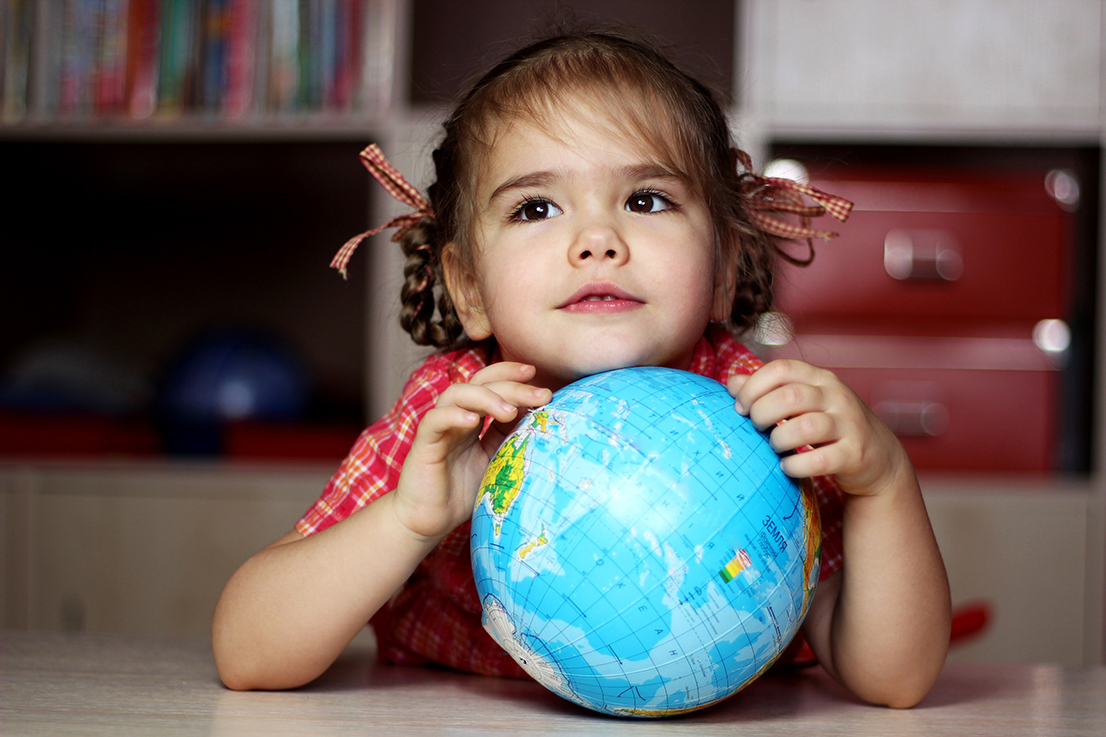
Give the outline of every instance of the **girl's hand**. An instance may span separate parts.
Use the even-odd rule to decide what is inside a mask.
[[[423,417],[404,465],[397,487],[392,493],[394,510],[398,521],[415,536],[424,539],[442,538],[471,516],[479,485],[488,464],[512,424],[519,418],[519,409],[545,405],[551,398],[550,390],[527,385],[536,373],[533,366],[510,362],[500,362],[482,369],[467,383],[454,384],[443,392],[434,408]],[[495,421],[481,439],[480,434],[487,416],[491,416]]]
[[[750,417],[756,427],[763,431],[770,429],[770,442],[774,450],[784,456],[780,464],[785,473],[796,478],[832,475],[846,492],[858,495],[877,495],[893,485],[910,464],[904,449],[890,430],[863,402],[860,398],[831,372],[797,360],[782,359],[770,362],[751,375],[734,376],[727,384],[737,411]]]

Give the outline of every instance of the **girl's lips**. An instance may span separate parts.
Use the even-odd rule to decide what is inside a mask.
[[[608,314],[621,312],[639,307],[644,303],[613,284],[588,284],[578,290],[559,308],[571,312],[597,314]]]

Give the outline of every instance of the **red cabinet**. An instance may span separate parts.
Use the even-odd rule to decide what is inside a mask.
[[[1049,169],[992,172],[874,167],[820,170],[810,183],[855,202],[853,213],[835,241],[815,243],[817,256],[809,267],[783,266],[777,281],[777,308],[788,317],[794,339],[770,348],[770,355],[796,357],[834,370],[898,433],[917,467],[930,469],[1050,471],[1057,468],[1061,371],[1067,359],[1064,322],[1068,317],[1071,299],[1073,217],[1071,207],[1045,186]]]

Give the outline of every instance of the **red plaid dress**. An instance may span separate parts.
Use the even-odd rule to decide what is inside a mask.
[[[481,627],[481,609],[473,579],[469,554],[469,523],[465,523],[448,535],[431,554],[425,558],[400,591],[372,619],[382,660],[395,663],[436,663],[475,673],[529,677]],[[431,356],[411,375],[399,400],[388,414],[366,429],[316,502],[296,525],[296,530],[307,536],[342,520],[395,487],[418,424],[449,384],[468,380],[487,363],[478,349]],[[690,371],[725,382],[734,374],[751,374],[763,363],[721,328],[713,325],[696,345]],[[843,493],[831,478],[815,478],[813,482],[821,512],[823,543],[820,579],[841,568]]]

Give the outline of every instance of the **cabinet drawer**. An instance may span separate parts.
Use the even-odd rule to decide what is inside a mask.
[[[839,239],[816,244],[817,256],[807,268],[784,266],[777,284],[778,303],[799,325],[808,317],[967,318],[978,320],[1033,320],[1065,317],[1068,307],[1068,252],[1073,218],[1046,192],[1044,172],[1038,177],[1015,173],[1001,179],[965,179],[947,182],[815,181],[814,185],[852,200],[855,204],[850,221],[837,227]]]
[[[1053,412],[1057,378],[1050,372],[889,369],[838,369],[837,375],[864,399],[895,431],[917,468],[940,470],[1053,471],[1056,434]]]
[[[939,470],[1054,471],[1058,426],[1056,411],[1060,374],[1030,341],[980,338],[926,339],[852,336],[808,336],[778,350],[775,355],[799,358],[832,370],[896,432],[917,468]]]

